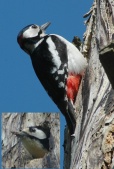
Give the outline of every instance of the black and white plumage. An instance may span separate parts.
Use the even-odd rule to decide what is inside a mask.
[[[49,152],[49,143],[50,131],[49,127],[45,126],[47,127],[41,126],[30,126],[32,127],[28,127],[24,129],[20,132],[18,132],[12,131],[12,133],[16,135],[16,136],[20,138],[20,139],[27,151],[31,154],[33,158],[43,158],[45,154]]]
[[[22,29],[18,35],[17,40],[20,46],[24,51],[30,55],[32,62],[33,67],[38,78],[49,95],[58,107],[65,117],[71,134],[73,134],[75,128],[76,122],[73,104],[76,98],[82,75],[84,71],[87,64],[86,60],[76,47],[61,36],[54,34],[45,34],[45,30],[50,24],[49,22],[45,24],[41,26],[40,26],[33,24],[29,25],[23,29]]]

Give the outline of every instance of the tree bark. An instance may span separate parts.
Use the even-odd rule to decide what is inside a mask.
[[[84,16],[89,18],[86,20],[87,29],[84,35],[84,42],[82,48],[82,52],[88,60],[88,66],[86,70],[84,78],[80,87],[78,95],[76,101],[76,124],[77,122],[75,133],[75,137],[71,144],[71,161],[70,166],[67,166],[67,162],[66,160],[69,155],[65,154],[65,169],[113,169],[114,167],[114,92],[112,88],[111,84],[107,76],[101,63],[99,57],[100,50],[109,45],[112,41],[114,37],[114,0],[95,0],[93,5],[89,12]],[[113,67],[114,70],[114,66],[112,63],[111,65],[109,65]],[[106,66],[107,68],[108,62],[108,58]],[[111,73],[114,74],[113,70]]]
[[[59,113],[2,113],[2,168],[60,168],[60,122]],[[49,127],[51,128],[51,135],[49,141],[50,148],[50,152],[42,158],[40,159],[33,159],[30,155],[25,149],[19,140],[15,135],[12,135],[11,131],[18,131],[25,128],[25,127],[34,126],[38,126],[44,123],[46,121],[50,122],[49,123]]]

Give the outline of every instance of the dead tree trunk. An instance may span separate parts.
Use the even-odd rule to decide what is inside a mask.
[[[2,113],[2,168],[60,168],[60,124],[59,113]],[[51,133],[49,141],[50,149],[49,153],[44,156],[44,158],[37,159],[33,159],[30,155],[24,148],[20,141],[19,140],[15,135],[12,135],[11,131],[18,131],[24,129],[25,127],[36,126],[42,125],[45,121],[49,122],[49,126],[51,129]]]
[[[109,47],[109,43],[111,43],[114,37],[114,0],[95,0],[93,5],[90,11],[84,16],[89,18],[86,22],[87,29],[84,35],[84,43],[82,49],[83,53],[88,60],[88,66],[77,97],[76,104],[76,120],[77,124],[75,132],[75,138],[72,142],[71,147],[71,163],[69,168],[66,161],[67,157],[67,154],[65,154],[65,169],[113,169],[114,165],[114,92],[112,88],[113,83],[114,79],[114,64],[110,64],[114,59],[114,53],[112,49],[111,57],[110,63],[108,57],[102,67],[103,61],[107,55],[105,50],[100,50],[107,46]],[[107,70],[107,66],[111,68],[109,72]],[[111,84],[109,76],[110,77],[111,75]],[[114,48],[111,45],[111,49]],[[100,59],[98,58],[100,54]]]

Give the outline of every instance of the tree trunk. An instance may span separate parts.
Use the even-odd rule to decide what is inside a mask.
[[[111,56],[112,60],[106,59],[104,69],[101,63],[105,60],[105,56],[109,56],[106,54],[106,50],[101,51],[105,47],[109,47],[109,45],[112,41],[114,37],[114,0],[95,0],[93,5],[90,11],[84,16],[90,18],[86,21],[87,29],[84,35],[84,41],[82,51],[85,56],[88,60],[88,66],[77,97],[76,102],[76,124],[77,122],[75,133],[75,137],[71,143],[71,162],[70,167],[66,165],[68,160],[67,158],[68,156],[65,152],[65,161],[64,165],[65,169],[113,169],[114,167],[114,92],[112,88],[113,83],[114,79],[114,71],[111,72],[111,70],[114,70],[114,64],[110,64],[113,59],[114,62],[114,53],[111,49]],[[111,67],[110,72],[106,71],[107,66]],[[110,82],[108,78],[113,73],[113,77],[111,76],[112,81]],[[100,53],[100,59],[98,58]]]
[[[2,113],[2,168],[60,168],[60,124],[59,113]],[[42,158],[40,159],[33,159],[30,155],[24,148],[20,141],[19,140],[15,135],[12,135],[11,131],[18,131],[25,128],[26,127],[34,126],[38,126],[44,123],[46,121],[50,122],[49,123],[49,127],[51,128],[51,135],[49,141],[50,148],[50,152]]]

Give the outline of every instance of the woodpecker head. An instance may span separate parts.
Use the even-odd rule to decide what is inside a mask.
[[[24,146],[32,156],[34,158],[40,158],[44,157],[45,154],[49,152],[49,143],[50,131],[49,127],[37,126],[32,126],[24,129],[20,132],[12,131],[12,133],[16,135],[22,142]]]
[[[17,41],[20,46],[24,51],[30,55],[32,53],[36,46],[35,47],[36,43],[38,43],[39,40],[46,35],[45,32],[46,28],[52,23],[48,22],[46,23],[41,26],[35,25],[37,24],[32,24],[25,27],[20,31],[17,37]]]

